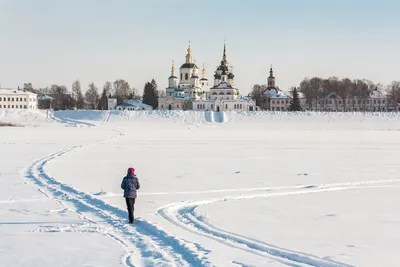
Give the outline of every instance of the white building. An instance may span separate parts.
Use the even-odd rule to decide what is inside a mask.
[[[34,93],[17,89],[0,89],[0,109],[37,109],[38,102],[37,99],[37,95]]]
[[[311,107],[308,105],[305,107],[311,110],[322,111],[340,111],[338,112],[350,111],[354,112],[363,111],[375,112],[380,111],[390,111],[391,109],[389,102],[386,96],[382,93],[377,90],[374,90],[368,94],[368,96],[361,97],[353,96],[343,100],[339,95],[335,93],[331,93],[324,97],[322,96],[312,100],[311,103]]]
[[[210,88],[206,73],[204,66],[202,72],[202,77],[198,77],[198,67],[192,61],[191,47],[189,43],[186,57],[186,61],[180,68],[179,83],[177,75],[175,77],[175,69],[173,64],[171,70],[171,75],[169,78],[169,84],[166,90],[166,97],[159,99],[159,109],[183,109],[223,111],[227,111],[234,110],[239,111],[256,110],[256,105],[254,101],[248,98],[244,98],[239,94],[239,89],[234,86],[234,76],[228,64],[226,54],[226,47],[224,44],[223,57],[220,65],[215,72],[214,78],[214,85]]]
[[[114,109],[119,110],[153,110],[153,107],[142,102],[138,100],[126,100],[121,104],[119,105]]]

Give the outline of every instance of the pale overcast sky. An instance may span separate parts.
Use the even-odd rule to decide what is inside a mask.
[[[43,0],[0,0],[0,83],[3,88],[14,88],[31,81],[35,88],[44,87],[54,84],[66,85],[69,89],[74,80],[79,79],[86,91],[87,84],[93,81],[101,88],[105,82],[122,78],[141,91],[146,81],[154,78],[161,89],[166,88],[172,59],[178,67],[184,63],[188,40],[192,43],[193,57],[200,68],[204,62],[210,80],[221,59],[224,41],[226,37],[228,61],[234,66],[235,81],[242,94],[247,94],[254,84],[261,84],[266,82],[270,65],[274,68],[278,86],[284,90],[299,84],[304,77],[318,76],[323,77],[334,76],[356,78],[366,78],[378,83],[388,84],[393,80],[400,79],[399,65],[400,59],[400,1],[374,0],[218,0],[189,1],[185,0]]]

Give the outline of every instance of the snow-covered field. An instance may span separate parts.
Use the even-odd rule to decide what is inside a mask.
[[[375,266],[400,266],[400,166],[400,115],[393,113],[233,113],[219,114],[187,111],[159,112],[59,111],[0,111],[0,121],[12,122],[25,127],[0,127],[0,266]],[[127,213],[120,185],[128,167],[134,167],[142,185],[135,207],[135,225],[127,225]]]

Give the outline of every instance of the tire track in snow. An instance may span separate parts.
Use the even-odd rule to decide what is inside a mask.
[[[400,180],[379,180],[375,181],[353,182],[322,185],[318,187],[309,185],[303,186],[303,190],[288,191],[290,192],[265,193],[253,195],[246,195],[221,197],[200,201],[173,203],[160,208],[158,213],[171,223],[186,230],[215,240],[257,255],[266,254],[273,257],[273,259],[290,266],[299,266],[295,264],[303,264],[322,267],[349,267],[350,265],[318,257],[307,253],[294,251],[282,248],[260,241],[222,230],[205,221],[202,217],[196,214],[195,210],[198,206],[205,205],[232,200],[249,200],[249,199],[296,195],[329,192],[360,189],[385,188],[400,187]],[[291,187],[278,187],[276,188],[286,189]],[[395,183],[391,185],[381,185],[387,183]]]
[[[33,163],[26,173],[27,178],[34,181],[40,191],[50,198],[65,203],[72,203],[79,214],[88,214],[102,219],[113,228],[111,237],[123,245],[129,255],[123,260],[127,266],[134,266],[131,263],[132,251],[139,250],[145,266],[206,266],[210,264],[202,251],[192,249],[187,242],[182,241],[175,238],[159,228],[143,219],[137,218],[134,225],[128,225],[126,222],[126,212],[116,207],[110,205],[101,200],[91,196],[59,181],[48,175],[44,169],[47,163],[53,159],[82,146],[76,146],[47,156]]]

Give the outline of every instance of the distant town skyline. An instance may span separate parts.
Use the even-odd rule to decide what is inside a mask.
[[[167,1],[159,0],[146,1],[124,0],[113,1],[101,0],[78,1],[24,0],[2,0],[0,4],[0,31],[3,37],[0,43],[0,85],[4,88],[22,87],[25,82],[31,82],[35,88],[47,87],[53,84],[64,85],[70,89],[74,80],[80,79],[84,91],[92,81],[101,89],[106,81],[125,80],[133,87],[142,92],[145,83],[154,78],[162,91],[167,86],[172,60],[177,68],[184,63],[188,42],[191,41],[193,57],[199,67],[206,66],[208,79],[212,80],[215,69],[220,63],[225,39],[226,41],[228,62],[234,67],[235,84],[243,95],[248,94],[254,84],[265,84],[272,64],[277,86],[286,91],[292,86],[296,86],[306,77],[318,76],[324,78],[331,76],[368,79],[376,83],[388,84],[393,80],[400,79],[398,70],[400,37],[397,33],[400,29],[400,19],[397,14],[400,5],[398,1],[346,0],[329,1],[307,0],[281,0],[217,1],[205,0],[197,3],[178,0]]]

